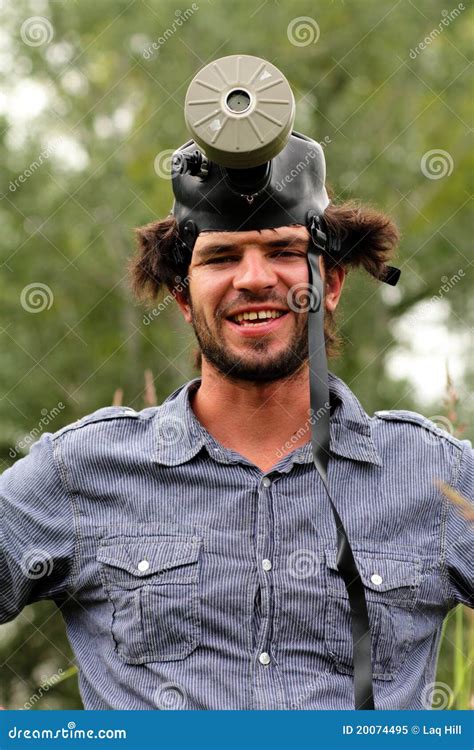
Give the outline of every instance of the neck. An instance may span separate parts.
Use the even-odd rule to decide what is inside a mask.
[[[306,365],[290,377],[270,383],[256,383],[244,381],[232,381],[213,368],[203,357],[201,383],[191,400],[193,410],[202,425],[222,444],[247,456],[259,453],[272,456],[291,439],[291,446],[280,453],[286,453],[310,440],[311,430],[309,419],[310,399],[309,392],[309,369]]]

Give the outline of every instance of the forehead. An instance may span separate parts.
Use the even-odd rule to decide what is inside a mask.
[[[199,234],[195,243],[195,250],[207,249],[208,247],[212,247],[226,245],[231,245],[235,247],[243,247],[247,245],[257,245],[264,246],[277,240],[281,240],[289,243],[299,241],[307,241],[309,238],[309,233],[305,226],[301,225],[293,225],[272,229],[232,232],[204,231]]]

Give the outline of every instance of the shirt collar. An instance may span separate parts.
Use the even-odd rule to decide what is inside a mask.
[[[158,409],[156,417],[157,445],[154,461],[168,466],[177,465],[191,460],[204,446],[212,458],[225,463],[237,463],[240,455],[224,447],[203,427],[195,415],[190,404],[190,393],[200,386],[201,378],[195,378],[180,387],[170,394]],[[330,444],[332,453],[345,458],[382,466],[382,461],[372,437],[370,419],[351,390],[340,378],[329,372],[328,377],[331,405],[330,430]],[[311,443],[309,441],[284,458],[292,460],[287,469],[294,463],[307,463],[313,461]]]

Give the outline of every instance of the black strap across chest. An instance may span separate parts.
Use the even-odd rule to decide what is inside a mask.
[[[337,567],[343,579],[348,595],[351,613],[353,650],[355,709],[374,710],[374,703],[372,681],[371,648],[370,628],[363,584],[356,564],[345,528],[333,501],[328,487],[327,474],[328,461],[330,453],[330,401],[324,329],[324,289],[319,267],[320,250],[311,242],[308,252],[310,308],[308,315],[309,356],[310,378],[310,402],[312,411],[311,428],[313,461],[323,483],[334,516],[337,533]]]

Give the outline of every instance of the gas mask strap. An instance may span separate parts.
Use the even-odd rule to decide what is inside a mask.
[[[311,217],[311,222],[308,228],[314,241],[309,243],[308,254],[309,280],[309,302],[308,325],[310,380],[310,393],[313,461],[323,483],[334,516],[337,533],[337,567],[343,579],[348,594],[351,611],[353,646],[354,684],[355,709],[374,710],[372,679],[371,648],[370,628],[363,584],[355,562],[348,538],[341,519],[333,502],[328,488],[327,471],[330,447],[330,402],[324,330],[324,289],[319,267],[319,259],[326,239],[315,217]]]

